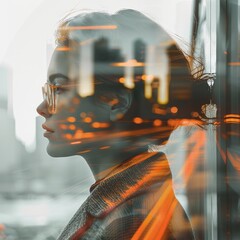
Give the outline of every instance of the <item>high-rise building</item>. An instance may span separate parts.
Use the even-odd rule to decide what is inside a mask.
[[[3,65],[0,65],[0,104],[0,109],[4,109],[7,110],[7,113],[12,116],[13,115],[13,111],[12,106],[13,106],[12,101],[12,71],[7,67]]]

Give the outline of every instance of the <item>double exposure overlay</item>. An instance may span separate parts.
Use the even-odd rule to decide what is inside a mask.
[[[190,36],[188,41],[170,30],[162,23],[143,11],[125,7],[114,10],[88,10],[81,8],[58,18],[58,24],[51,33],[54,37],[53,43],[47,43],[47,63],[44,68],[46,79],[39,81],[38,88],[42,95],[35,107],[37,113],[35,150],[26,150],[24,143],[15,138],[15,120],[11,108],[11,102],[5,92],[11,92],[11,83],[0,94],[1,131],[8,134],[1,138],[0,155],[3,160],[3,169],[0,173],[0,204],[0,239],[40,240],[117,239],[149,240],[156,239],[170,240],[174,239],[183,240],[238,239],[240,235],[239,185],[240,177],[240,162],[239,137],[240,131],[239,86],[240,46],[239,41],[240,5],[238,0],[200,0],[188,2],[178,1],[178,7],[191,6],[190,24],[185,30]],[[15,76],[10,63],[0,66],[0,78],[10,82]],[[27,101],[31,103],[31,89],[26,83],[24,87]],[[21,53],[19,46],[14,56]],[[37,61],[39,54],[30,61]],[[31,127],[24,124],[26,131]]]

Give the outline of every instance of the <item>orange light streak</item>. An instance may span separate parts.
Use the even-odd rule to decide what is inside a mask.
[[[79,141],[74,141],[76,142],[72,142],[69,144],[74,145],[81,144],[83,142]]]
[[[77,139],[79,136],[80,134],[80,139],[84,139],[93,138],[94,137],[94,133],[90,132],[81,132],[83,133],[78,133],[78,135],[75,134],[74,137],[74,139]]]
[[[93,124],[92,122],[92,127],[95,128],[100,128],[100,123],[98,122],[94,122]]]
[[[104,146],[99,148],[101,150],[109,149],[111,147],[109,146]]]
[[[91,138],[94,138],[94,142],[102,141],[102,138],[104,138],[104,140],[119,139],[126,137],[136,137],[136,135],[143,135],[141,136],[155,134],[161,133],[159,137],[162,138],[167,137],[165,136],[169,134],[169,130],[173,128],[165,127],[153,127],[151,128],[143,129],[139,130],[125,131],[113,133],[109,134],[109,131],[104,131],[92,133],[92,134]],[[77,138],[81,139],[83,135],[86,138],[87,135],[84,135],[82,130],[78,129],[74,136],[75,141]],[[90,138],[88,142],[92,142],[92,141]],[[96,123],[99,124],[99,122]],[[164,133],[167,132],[166,134]]]
[[[171,183],[165,182],[161,189],[162,193],[160,198],[155,205],[144,221],[135,233],[131,240],[137,240],[142,239],[146,240],[159,239],[163,239],[174,212],[177,205],[177,201],[172,190],[172,186]],[[196,142],[195,139],[198,139],[197,143],[194,147],[189,155],[183,168],[180,172],[184,172],[185,180],[187,182],[194,169],[194,160],[197,159],[200,153],[200,149],[203,145],[205,141],[206,136],[203,131],[200,130],[194,133],[189,140]]]
[[[227,155],[226,154],[221,147],[218,141],[217,142],[217,147],[220,154],[225,164],[227,163]]]
[[[64,30],[68,30],[72,31],[79,30],[113,30],[117,29],[117,26],[115,25],[93,25],[91,26],[66,26],[59,29]]]
[[[78,152],[78,154],[81,154],[91,152],[91,150],[86,150]]]
[[[231,66],[240,66],[240,62],[229,62],[228,65]]]
[[[121,169],[117,169],[117,171],[113,171],[106,179],[107,179],[112,176],[116,174],[120,173],[133,166],[140,163],[153,156],[159,153],[153,152],[151,153],[143,153],[136,156],[131,159],[131,161],[128,161],[124,163],[121,167]],[[163,164],[162,167],[164,167],[166,163],[163,160],[161,164]]]
[[[92,127],[95,128],[107,128],[111,125],[108,123],[98,122],[94,122],[93,124],[92,122]]]
[[[240,156],[235,153],[236,154],[233,154],[228,151],[227,150],[227,154],[229,159],[232,164],[233,167],[239,172],[240,172]]]
[[[223,117],[225,118],[231,117],[236,118],[240,118],[240,115],[238,114],[228,114]]]
[[[159,178],[163,179],[162,178],[170,175],[170,171],[169,167],[168,162],[165,157],[161,157],[165,159],[161,159],[153,164],[152,163],[151,170],[152,171],[150,171],[140,179],[138,181],[134,186],[132,186],[125,191],[121,193],[120,192],[121,196],[119,199],[119,201],[126,198],[133,193],[137,191],[141,188],[147,184],[153,180],[151,179]],[[139,159],[135,157],[134,156],[128,164],[128,162],[122,166],[121,165],[121,169],[116,169],[116,171],[111,174],[108,178],[125,170],[130,167],[139,163]],[[110,206],[115,206],[116,204],[116,200],[112,199],[105,199],[106,203]],[[140,156],[142,161],[140,162],[145,161],[142,159],[145,159],[149,157],[150,153],[146,154],[142,154],[137,156],[138,157]],[[162,174],[160,176],[159,172],[160,173]]]
[[[58,47],[57,46],[56,51],[64,51],[62,52],[66,51],[70,51],[72,49],[69,47],[61,46],[63,47]]]
[[[204,122],[194,119],[169,119],[167,122],[169,126],[174,126],[178,125],[183,126],[187,126],[202,125],[203,123]]]
[[[240,123],[240,119],[234,118],[228,118],[223,120],[225,121],[223,122],[228,123]]]
[[[165,233],[177,204],[177,201],[172,190],[172,186],[170,181],[166,181],[162,186],[159,191],[161,192],[159,200],[156,203],[148,215],[135,233],[131,239],[132,240],[137,240],[142,239],[146,240],[159,239],[163,239],[163,237]]]
[[[167,113],[166,109],[162,109],[158,107],[154,107],[153,109],[153,113],[161,115],[166,115]]]
[[[119,67],[139,67],[144,66],[146,65],[142,62],[139,62],[135,59],[131,59],[125,62],[120,62],[111,64],[112,66]]]

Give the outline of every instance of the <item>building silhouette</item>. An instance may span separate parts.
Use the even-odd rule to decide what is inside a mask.
[[[10,69],[5,66],[0,66],[0,83],[1,87],[0,92],[0,130],[0,157],[1,161],[0,176],[0,191],[8,193],[9,192],[14,192],[22,191],[26,187],[25,183],[25,179],[24,170],[26,168],[27,154],[24,145],[20,141],[16,139],[15,130],[15,120],[12,113],[12,73]]]

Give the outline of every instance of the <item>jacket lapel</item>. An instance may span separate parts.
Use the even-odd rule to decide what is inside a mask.
[[[97,186],[75,214],[65,228],[57,240],[61,240],[72,239],[70,240],[78,239],[90,228],[95,218],[102,218],[122,203],[135,195],[147,190],[152,185],[157,182],[164,182],[166,178],[169,178],[171,174],[167,160],[163,153],[145,153],[137,156],[127,162],[117,169],[110,175],[101,182]]]
[[[107,178],[98,185],[93,191],[88,199],[88,203],[86,207],[87,212],[96,218],[103,217],[113,210],[127,199],[131,198],[137,194],[146,191],[149,187],[155,183],[163,182],[166,178],[171,177],[170,169],[166,157],[163,153],[158,153],[147,153],[141,154],[135,157],[118,168]]]

